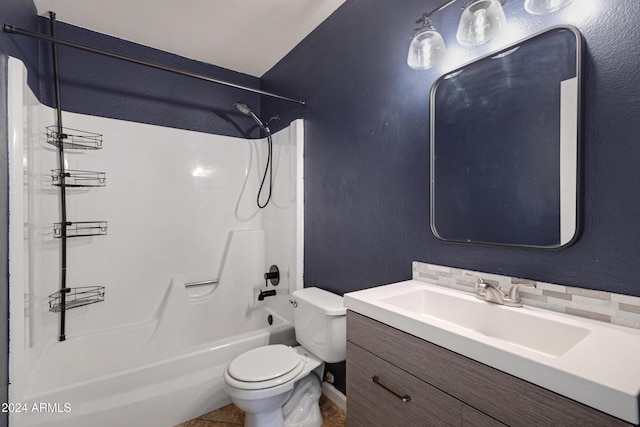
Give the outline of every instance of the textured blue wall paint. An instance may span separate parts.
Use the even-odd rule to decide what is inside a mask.
[[[247,102],[259,115],[260,95],[147,67],[82,51],[61,45],[58,49],[60,70],[62,109],[66,111],[223,135],[259,137],[252,119],[237,112],[232,105],[237,101]],[[240,85],[260,89],[260,82],[258,78],[182,57],[63,23],[57,22],[57,37],[142,60],[180,69]],[[52,106],[54,102],[50,46],[43,42],[41,52],[41,98],[43,103]],[[40,32],[50,34],[50,19],[41,17],[40,22]]]
[[[430,86],[439,75],[437,71],[417,72],[406,67],[406,53],[416,17],[438,5],[439,1],[409,0],[398,4],[381,0],[349,0],[261,79],[264,90],[276,88],[309,101],[304,110],[263,98],[262,107],[266,116],[279,112],[286,122],[303,114],[305,121],[305,283],[341,293],[411,278],[411,260],[466,268],[630,295],[640,295],[640,176],[637,165],[640,158],[640,99],[637,91],[640,86],[640,27],[636,26],[640,16],[637,0],[613,0],[600,3],[603,13],[575,22],[561,13],[538,18],[524,13],[522,0],[511,0],[504,5],[508,18],[528,34],[562,23],[574,23],[583,34],[586,46],[583,68],[584,83],[583,170],[583,233],[575,245],[556,251],[450,244],[435,240],[429,229],[429,150],[428,127]],[[455,32],[460,9],[455,5],[434,16],[434,22],[450,47],[455,45]],[[491,46],[474,49],[478,57],[491,50]]]

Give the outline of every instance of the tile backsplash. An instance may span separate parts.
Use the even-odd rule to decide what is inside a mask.
[[[550,310],[602,321],[614,324],[640,329],[640,297],[630,296],[606,292],[566,286],[470,270],[424,263],[414,261],[412,267],[413,279],[473,293],[475,289],[476,279],[464,273],[481,277],[484,281],[500,286],[505,292],[514,284],[535,284],[536,287],[521,286],[520,295],[524,304]]]

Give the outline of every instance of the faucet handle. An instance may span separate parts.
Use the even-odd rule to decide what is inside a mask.
[[[521,302],[521,300],[519,291],[521,286],[526,286],[536,288],[536,284],[534,283],[517,283],[512,285],[508,292],[507,299],[517,302]]]
[[[475,288],[476,288],[476,292],[479,289],[485,289],[489,287],[499,290],[501,289],[499,284],[495,285],[491,283],[485,282],[483,278],[477,275],[476,275],[466,272],[463,274],[468,276],[473,277],[477,280]]]
[[[486,285],[482,277],[466,272],[464,272],[464,275],[472,277],[476,279],[475,288],[478,289],[480,285]]]

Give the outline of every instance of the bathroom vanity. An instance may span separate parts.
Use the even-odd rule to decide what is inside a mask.
[[[621,420],[453,352],[349,310],[347,317],[347,420],[349,426],[430,425],[455,426],[535,426],[554,425],[577,426],[628,426],[632,425]],[[371,381],[376,376],[378,382]]]
[[[390,290],[375,288],[344,295],[347,309],[347,420],[349,426],[425,425],[460,426],[534,426],[553,425],[576,426],[630,426],[635,424],[568,397],[566,391],[561,394],[521,378],[528,375],[515,375],[519,361],[513,362],[514,353],[509,351],[507,342],[503,353],[483,350],[486,344],[495,345],[490,337],[478,347],[469,341],[478,338],[459,329],[460,336],[452,335],[447,331],[434,326],[439,321],[423,311],[419,329],[412,329],[412,322],[402,320],[409,315],[388,303],[399,295],[406,295],[414,306],[426,304],[418,299],[414,289],[420,286],[410,281],[390,286]],[[589,345],[589,339],[598,334],[591,331],[569,349],[542,355],[540,360],[552,359],[557,363],[579,345]],[[596,401],[610,399],[609,392],[594,385],[586,385],[575,395],[592,394]],[[552,376],[551,380],[576,388],[571,379],[556,367],[542,374]],[[633,402],[613,398],[614,406],[620,403],[620,414],[626,413],[623,407],[627,402],[633,408]],[[516,319],[518,325],[524,334],[531,332]],[[460,309],[468,314],[471,310],[462,304]],[[455,328],[455,319],[449,319],[450,327]],[[459,291],[463,300],[471,296]],[[532,367],[532,378],[536,378],[536,367]],[[438,344],[432,342],[423,335],[431,336]],[[624,351],[634,351],[633,343]],[[485,357],[490,357],[493,363],[486,363]],[[446,300],[440,300],[439,305],[447,305]],[[445,289],[455,297],[456,291]],[[454,307],[444,307],[448,311],[454,311]],[[476,301],[486,307],[488,302]],[[627,375],[637,375],[633,369]],[[436,300],[439,289],[434,289]],[[498,307],[491,303],[490,310]]]

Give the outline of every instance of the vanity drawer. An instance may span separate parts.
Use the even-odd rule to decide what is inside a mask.
[[[477,410],[467,405],[463,404],[462,407],[462,427],[504,427],[504,424]]]
[[[404,371],[348,341],[347,346],[347,425],[351,427],[364,426],[368,427],[375,426],[459,426],[462,415],[462,403]],[[403,401],[400,396],[409,396],[408,402]],[[379,384],[371,380],[376,376]]]
[[[541,425],[594,427],[615,426],[630,426],[631,424],[570,399],[421,339],[349,310],[347,314],[347,339],[390,363],[399,367],[438,389],[510,426],[526,426]]]

